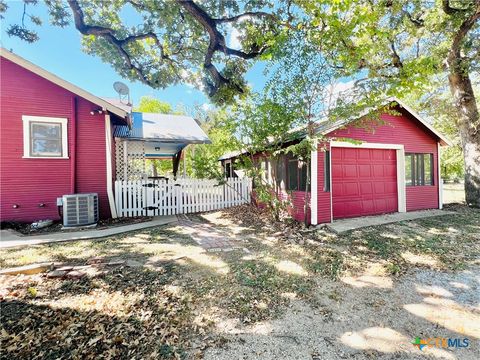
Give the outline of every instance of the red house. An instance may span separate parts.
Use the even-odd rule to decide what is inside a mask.
[[[345,121],[335,123],[325,122],[316,124],[316,133],[327,140],[318,145],[317,150],[312,152],[311,161],[311,193],[306,192],[306,166],[291,156],[281,156],[274,159],[262,154],[255,154],[254,158],[259,158],[268,180],[276,183],[279,196],[291,202],[290,213],[297,221],[304,221],[305,215],[304,206],[305,196],[310,196],[309,203],[308,219],[311,224],[325,223],[344,218],[436,208],[442,208],[441,179],[439,171],[440,147],[448,145],[449,141],[411,109],[397,99],[391,99],[396,115],[385,113],[380,116],[381,124],[374,126],[373,131],[360,127],[357,120]],[[220,158],[227,176],[235,175],[233,169],[238,154],[231,154]]]
[[[1,49],[0,88],[0,161],[0,175],[1,221],[23,221],[28,222],[41,219],[59,219],[56,198],[64,195],[79,193],[98,193],[100,216],[104,218],[114,215],[115,209],[112,182],[114,178],[115,163],[113,133],[118,125],[130,125],[129,113],[48,72],[5,49]]]

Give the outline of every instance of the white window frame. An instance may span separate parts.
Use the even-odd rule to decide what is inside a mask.
[[[24,153],[23,158],[40,159],[68,159],[68,118],[46,117],[24,115],[22,116],[23,126],[23,131]],[[31,156],[31,123],[52,123],[61,125],[62,147],[62,156]]]

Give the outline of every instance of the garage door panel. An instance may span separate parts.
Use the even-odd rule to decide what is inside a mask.
[[[346,148],[344,152],[342,154],[342,158],[345,160],[356,160],[358,152],[354,150],[356,150],[357,149],[350,148]]]
[[[393,194],[396,199],[397,195],[397,183],[386,183],[384,184],[385,188],[385,193],[388,194]]]
[[[358,154],[357,158],[360,160],[364,159],[367,160],[371,158],[370,149],[358,149],[359,151],[357,152]]]
[[[373,176],[378,177],[383,177],[384,175],[384,166],[380,164],[374,164],[373,167]]]
[[[361,183],[360,186],[361,193],[365,195],[368,194],[373,194],[373,187],[371,183]]]
[[[358,166],[358,173],[360,177],[370,177],[371,175],[371,168],[370,164],[363,164]]]
[[[370,214],[375,212],[375,202],[372,198],[372,200],[369,200],[363,201],[363,212],[366,213]]]
[[[372,185],[374,186],[374,191],[376,195],[381,195],[385,194],[385,185],[384,183],[376,182]]]
[[[359,184],[355,182],[346,182],[348,183],[344,183],[343,190],[343,195],[348,197],[349,196],[356,196],[360,195],[359,186]]]
[[[333,148],[331,153],[332,161],[332,206],[334,219],[394,212],[398,209],[396,169],[396,150],[374,149]]]
[[[358,166],[354,164],[348,165],[350,164],[346,164],[343,168],[343,174],[345,178],[355,178],[355,180],[358,176],[357,167]]]

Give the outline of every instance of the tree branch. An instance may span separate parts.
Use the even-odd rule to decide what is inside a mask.
[[[214,87],[211,92],[212,96],[223,85],[228,85],[232,86],[242,94],[245,90],[230,79],[223,76],[211,61],[215,52],[221,52],[228,56],[235,56],[244,59],[253,59],[262,54],[265,48],[263,48],[249,52],[233,49],[227,46],[224,35],[218,29],[216,25],[227,22],[234,22],[249,16],[257,16],[275,18],[274,15],[263,12],[247,12],[228,18],[215,19],[209,16],[204,9],[191,0],[176,0],[179,5],[191,16],[201,24],[209,36],[209,45],[204,60],[204,67],[211,76],[214,81]]]
[[[232,56],[247,60],[255,58],[259,56],[265,51],[266,47],[258,48],[253,48],[248,52],[231,48],[227,46],[225,37],[220,31],[217,26],[223,23],[228,23],[235,22],[247,17],[266,18],[277,20],[275,15],[260,11],[257,12],[251,11],[231,17],[220,18],[216,19],[211,17],[204,9],[192,0],[174,0],[180,8],[184,10],[186,14],[190,15],[205,31],[208,35],[208,46],[204,54],[203,67],[210,76],[214,84],[210,95],[214,94],[224,85],[230,86],[240,93],[245,91],[237,82],[222,75],[213,63],[214,54],[218,52],[228,56]],[[158,48],[162,59],[180,66],[178,62],[171,58],[172,52],[166,53],[163,45],[155,33],[151,31],[138,34],[134,34],[121,38],[118,37],[118,32],[113,29],[107,27],[96,25],[90,25],[86,23],[84,14],[78,0],[67,0],[72,13],[76,29],[83,35],[92,35],[100,37],[104,39],[110,44],[115,47],[129,69],[134,71],[140,80],[149,86],[156,87],[156,84],[151,81],[147,76],[145,70],[139,65],[135,63],[133,57],[129,54],[127,45],[146,39],[153,39],[157,48]],[[140,11],[146,11],[148,10],[142,2],[138,2],[134,0],[129,0],[130,4]]]
[[[465,8],[455,8],[451,6],[450,5],[450,0],[442,0],[442,6],[445,13],[449,15],[455,15],[453,14],[464,12],[468,10],[472,5],[473,7],[476,1],[477,7],[479,3],[478,0],[473,0],[467,3],[468,6]]]
[[[247,17],[254,18],[258,18],[263,17],[271,19],[277,21],[277,17],[272,14],[264,12],[258,11],[260,12],[253,12],[249,11],[251,12],[246,12],[235,16],[229,17],[219,18],[213,19],[214,22],[218,24],[223,23],[234,22],[238,21],[243,18]]]
[[[461,45],[468,32],[472,29],[475,24],[480,18],[480,0],[476,0],[477,3],[476,8],[473,14],[465,20],[464,20],[459,29],[455,35],[453,39],[451,49],[449,53],[448,61],[451,62],[461,59]]]
[[[152,87],[156,87],[156,84],[149,80],[140,66],[134,64],[129,54],[125,49],[124,46],[134,42],[146,39],[154,39],[155,42],[160,51],[162,59],[172,61],[174,61],[164,53],[164,48],[155,33],[150,32],[139,34],[130,35],[122,39],[117,38],[114,30],[113,29],[100,26],[86,24],[84,18],[84,14],[77,0],[68,0],[68,3],[72,11],[74,20],[75,26],[80,33],[84,35],[93,35],[101,37],[106,40],[116,48],[120,55],[125,61],[127,66],[134,71],[142,82]]]

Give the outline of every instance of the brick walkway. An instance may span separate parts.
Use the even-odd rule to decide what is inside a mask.
[[[220,230],[213,225],[207,223],[191,221],[186,215],[177,215],[179,225],[184,227],[184,228],[193,239],[203,248],[210,252],[231,251],[237,249],[244,249],[237,241],[232,241],[224,231]]]

